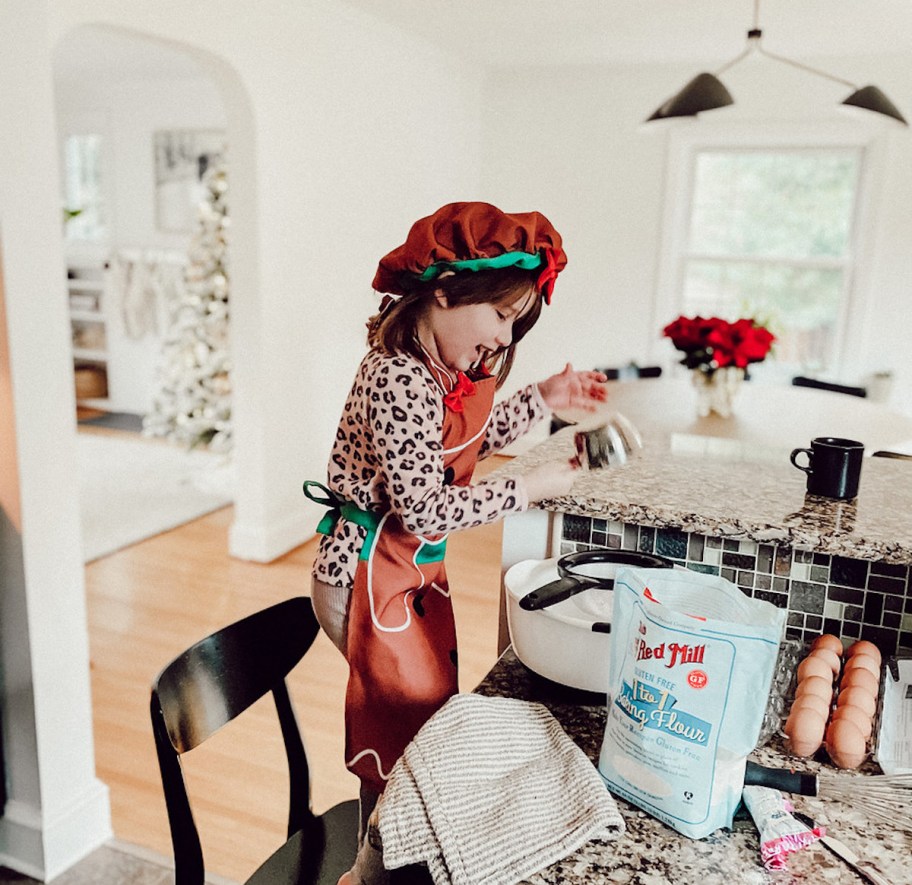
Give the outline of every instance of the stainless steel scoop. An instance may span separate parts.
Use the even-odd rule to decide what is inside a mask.
[[[625,464],[643,449],[642,439],[638,431],[628,419],[619,413],[614,413],[608,416],[601,416],[596,420],[577,424],[574,439],[578,459],[582,469],[598,469]]]

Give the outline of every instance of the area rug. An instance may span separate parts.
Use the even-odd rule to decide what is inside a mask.
[[[143,417],[137,414],[122,412],[106,412],[92,417],[80,418],[78,422],[81,425],[137,433],[141,433],[143,428]]]
[[[201,451],[189,451],[166,442],[119,434],[77,433],[84,560],[88,562],[183,524],[230,503],[232,496],[231,467],[227,456]]]

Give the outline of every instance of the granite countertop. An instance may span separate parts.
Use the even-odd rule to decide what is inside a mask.
[[[736,819],[732,830],[720,830],[705,839],[691,840],[619,798],[617,803],[626,825],[626,833],[615,842],[592,840],[572,855],[528,878],[527,885],[621,885],[668,885],[673,882],[682,885],[809,885],[847,885],[861,881],[858,875],[819,843],[789,856],[788,871],[766,872],[760,860],[758,833],[750,817]],[[514,697],[544,703],[594,764],[598,760],[605,720],[605,707],[595,696],[563,688],[531,674],[508,649],[476,691],[484,695]],[[870,821],[860,809],[825,798],[792,796],[795,808],[808,814],[856,852],[875,861],[887,880],[896,885],[912,882],[912,836]],[[777,736],[768,745],[751,755],[757,762],[774,767],[788,767],[790,763]],[[803,759],[800,766],[806,770],[836,772],[831,766]],[[879,771],[874,763],[867,763],[866,772]],[[846,778],[865,777],[856,773],[839,773]]]
[[[742,442],[685,436],[644,435],[642,451],[623,466],[581,472],[569,495],[537,504],[545,510],[724,537],[776,543],[822,553],[901,564],[912,564],[912,462],[872,457],[864,458],[858,499],[847,503],[805,494],[805,474],[789,464],[787,449],[749,447]],[[565,460],[575,454],[572,426],[551,436],[531,450],[511,460],[497,471],[500,475],[518,474],[548,460]]]

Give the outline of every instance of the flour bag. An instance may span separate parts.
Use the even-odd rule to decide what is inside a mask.
[[[742,793],[746,759],[758,740],[787,613],[768,602],[748,598],[738,587],[723,578],[685,570],[624,568],[617,571],[614,593],[606,728],[598,768],[610,790],[687,836],[701,839],[721,827],[730,827]]]

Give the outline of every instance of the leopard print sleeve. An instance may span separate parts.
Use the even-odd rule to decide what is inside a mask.
[[[526,510],[528,503],[523,484],[514,478],[489,478],[465,487],[445,484],[442,436],[444,409],[439,393],[425,367],[415,359],[401,358],[407,361],[408,372],[390,362],[380,362],[370,384],[375,391],[368,414],[368,429],[376,455],[377,478],[390,509],[398,515],[404,527],[413,533],[434,535],[494,522],[506,514]]]
[[[486,437],[479,454],[479,460],[489,456],[504,448],[527,432],[550,412],[543,399],[536,384],[531,384],[495,405]]]

